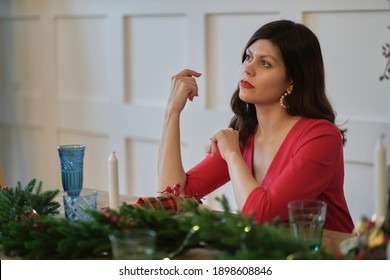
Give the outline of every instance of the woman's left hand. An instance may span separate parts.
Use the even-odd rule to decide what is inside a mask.
[[[221,155],[222,158],[226,161],[227,161],[229,156],[233,153],[239,153],[240,155],[239,135],[238,131],[231,128],[227,128],[229,129],[222,129],[211,138],[210,137],[211,142],[210,146],[207,152],[211,154],[211,156],[215,156],[215,154],[219,151]]]

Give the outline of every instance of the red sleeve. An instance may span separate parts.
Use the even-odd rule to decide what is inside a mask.
[[[286,138],[270,166],[266,176],[261,187],[256,188],[248,197],[241,211],[245,214],[254,215],[256,219],[261,223],[272,220],[278,216],[284,221],[288,220],[287,202],[299,199],[316,199],[324,192],[326,188],[333,188],[332,184],[341,185],[343,189],[343,166],[339,165],[343,163],[343,155],[341,138],[339,130],[335,126],[323,123],[319,126],[317,122],[316,125],[299,130],[299,135],[287,135],[291,139]]]
[[[205,196],[224,184],[230,180],[227,164],[222,158],[218,152],[215,157],[211,157],[208,153],[203,160],[191,169],[186,173],[187,179],[185,189],[184,188],[185,195],[194,196],[201,198]]]

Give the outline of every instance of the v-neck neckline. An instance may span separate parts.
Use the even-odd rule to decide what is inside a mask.
[[[262,181],[261,183],[262,187],[266,181],[270,175],[269,175],[275,167],[274,167],[281,152],[286,144],[287,140],[292,133],[305,118],[301,118],[293,125],[286,135],[286,136],[283,140],[269,166],[267,171],[264,176]],[[255,137],[258,127],[258,125],[257,125],[252,136],[251,144],[251,148],[250,155],[251,155],[250,160],[250,169],[253,176],[254,176],[254,164],[253,166],[254,158],[254,153]]]

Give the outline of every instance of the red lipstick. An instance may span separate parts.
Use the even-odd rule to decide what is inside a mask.
[[[254,86],[250,83],[244,80],[242,80],[240,81],[240,85],[242,88],[249,89],[254,88]]]

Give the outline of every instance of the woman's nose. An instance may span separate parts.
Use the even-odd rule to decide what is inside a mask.
[[[242,65],[242,72],[247,75],[252,76],[254,74],[253,61],[245,61]]]

